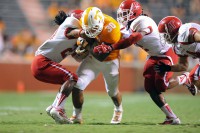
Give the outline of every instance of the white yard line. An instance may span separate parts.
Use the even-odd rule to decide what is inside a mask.
[[[0,107],[0,110],[5,110],[18,111],[27,111],[38,110],[38,108],[34,107],[36,108],[30,107],[20,107],[10,106],[6,106],[4,107]]]

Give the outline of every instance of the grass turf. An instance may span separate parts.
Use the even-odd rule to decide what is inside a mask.
[[[83,114],[84,124],[80,125],[61,125],[55,124],[52,118],[48,116],[45,111],[46,107],[50,105],[53,101],[56,94],[47,92],[43,93],[27,93],[23,94],[9,93],[0,93],[0,133],[57,133],[55,132],[64,133],[131,133],[189,133],[196,133],[200,131],[200,95],[195,96],[183,94],[165,94],[166,99],[169,104],[173,110],[182,121],[182,125],[165,125],[165,126],[157,124],[160,123],[165,119],[165,115],[161,111],[151,100],[148,94],[144,93],[134,94],[123,94],[123,105],[124,111],[122,123],[119,125],[112,125],[109,123],[111,119],[113,111],[113,105],[109,97],[104,93],[91,93],[85,92],[85,101],[83,110]],[[72,108],[71,97],[69,97],[66,106],[67,115],[70,116],[72,112]]]

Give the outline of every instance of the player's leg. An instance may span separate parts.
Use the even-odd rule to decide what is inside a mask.
[[[114,111],[113,116],[110,123],[113,124],[119,124],[121,122],[122,118],[123,109],[122,106],[122,97],[118,89],[119,79],[119,60],[117,59],[115,60],[109,62],[111,63],[104,63],[104,68],[106,68],[103,72],[104,79],[106,87],[106,90],[108,94],[111,98],[114,104]]]
[[[50,114],[55,120],[57,123],[64,124],[73,123],[73,122],[69,120],[71,119],[68,119],[67,115],[66,115],[64,107],[68,96],[69,96],[73,88],[76,83],[76,81],[72,80],[67,80],[61,87],[60,92],[59,90],[60,94],[59,96],[58,94],[58,98],[56,102],[54,107],[51,109]]]
[[[98,65],[96,61],[93,58],[87,57],[80,65],[77,71],[77,74],[79,78],[76,85],[75,86],[72,92],[72,97],[73,105],[74,105],[72,117],[70,118],[74,123],[78,123],[81,124],[83,122],[82,117],[82,107],[84,100],[83,94],[83,90],[96,78],[99,72],[96,68]]]
[[[73,123],[81,124],[83,123],[82,112],[82,108],[84,101],[83,91],[75,87],[74,87],[72,91],[72,95],[73,107],[73,112],[71,117],[70,120],[74,122]]]
[[[36,56],[34,60],[33,61],[31,68],[32,72],[36,79],[48,83],[56,84],[60,84],[62,85],[56,97],[56,98],[51,106],[47,108],[48,114],[51,114],[51,110],[53,112],[58,112],[60,111],[62,113],[58,113],[56,114],[61,114],[63,115],[63,119],[67,121],[65,122],[68,123],[68,120],[64,112],[64,107],[66,100],[70,93],[73,85],[76,83],[77,79],[77,75],[67,70],[66,68],[59,64],[52,61],[45,57],[40,55],[41,56]],[[64,123],[62,119],[60,123]],[[59,122],[59,121],[60,120],[56,121]]]
[[[160,73],[156,73],[155,76],[155,85],[156,91],[157,91],[159,95],[158,94],[161,104],[157,104],[158,107],[161,108],[161,109],[166,116],[166,118],[164,122],[161,124],[179,124],[181,123],[179,119],[176,115],[172,110],[169,105],[164,98],[164,97],[161,93],[166,91],[169,85],[169,78],[170,80],[173,74],[172,72],[167,72],[162,74]],[[162,62],[167,63],[165,64],[169,64],[170,62],[170,60],[165,60],[165,59],[163,60],[162,58]]]
[[[169,118],[171,123],[167,123],[170,124],[180,124],[180,120],[177,117],[173,112],[168,104],[165,99],[162,93],[160,93],[168,87],[165,85],[169,84],[167,83],[165,78],[164,75],[167,76],[164,74],[161,76],[159,76],[163,78],[156,79],[159,77],[155,76],[158,74],[154,71],[154,65],[159,61],[158,58],[149,58],[146,62],[145,66],[144,67],[144,71],[143,75],[145,79],[144,81],[144,85],[145,89],[149,94],[154,103],[159,107],[166,116],[168,118],[169,116]],[[164,124],[167,124],[165,120]]]
[[[169,89],[173,88],[177,86],[182,85],[186,86],[192,95],[196,95],[197,91],[197,89],[195,85],[191,83],[191,79],[189,75],[189,72],[186,72],[182,74],[181,75],[174,78],[170,78],[168,88]],[[170,49],[165,53],[167,57],[168,61],[165,63],[169,63],[171,65],[178,63],[178,58],[173,51],[172,48]],[[161,58],[162,63],[164,61],[166,61],[165,59],[163,60]]]
[[[189,76],[192,83],[200,90],[200,64],[198,64],[190,71],[190,75]]]

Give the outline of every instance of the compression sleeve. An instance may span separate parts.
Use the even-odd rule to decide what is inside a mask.
[[[122,49],[126,48],[132,45],[133,44],[134,44],[141,40],[143,36],[140,32],[135,32],[131,34],[128,38],[122,39],[118,42],[114,44],[111,45],[113,50]]]

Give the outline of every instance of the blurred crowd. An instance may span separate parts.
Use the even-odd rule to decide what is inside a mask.
[[[2,19],[0,13],[0,59],[5,61],[10,60],[15,61],[20,60],[24,60],[31,61],[34,56],[34,53],[38,46],[42,44],[42,40],[40,40],[36,34],[30,29],[25,27],[19,31],[11,35],[6,34],[7,26],[6,22]],[[200,0],[167,0],[169,1],[163,0],[137,0],[142,3],[144,13],[153,18],[157,23],[165,16],[170,15],[174,15],[180,18],[184,22],[193,22],[200,23],[200,10],[199,6],[200,4]],[[59,10],[63,10],[67,12],[76,9],[85,9],[90,6],[96,6],[100,8],[103,12],[110,15],[116,19],[116,12],[122,0],[64,0],[40,0],[40,2],[45,11],[48,15],[49,22],[53,22],[52,21]],[[146,58],[146,52],[134,46],[132,46],[126,49],[121,50],[121,60],[124,62],[131,63],[135,61],[144,62]],[[53,30],[56,26],[48,23]]]

